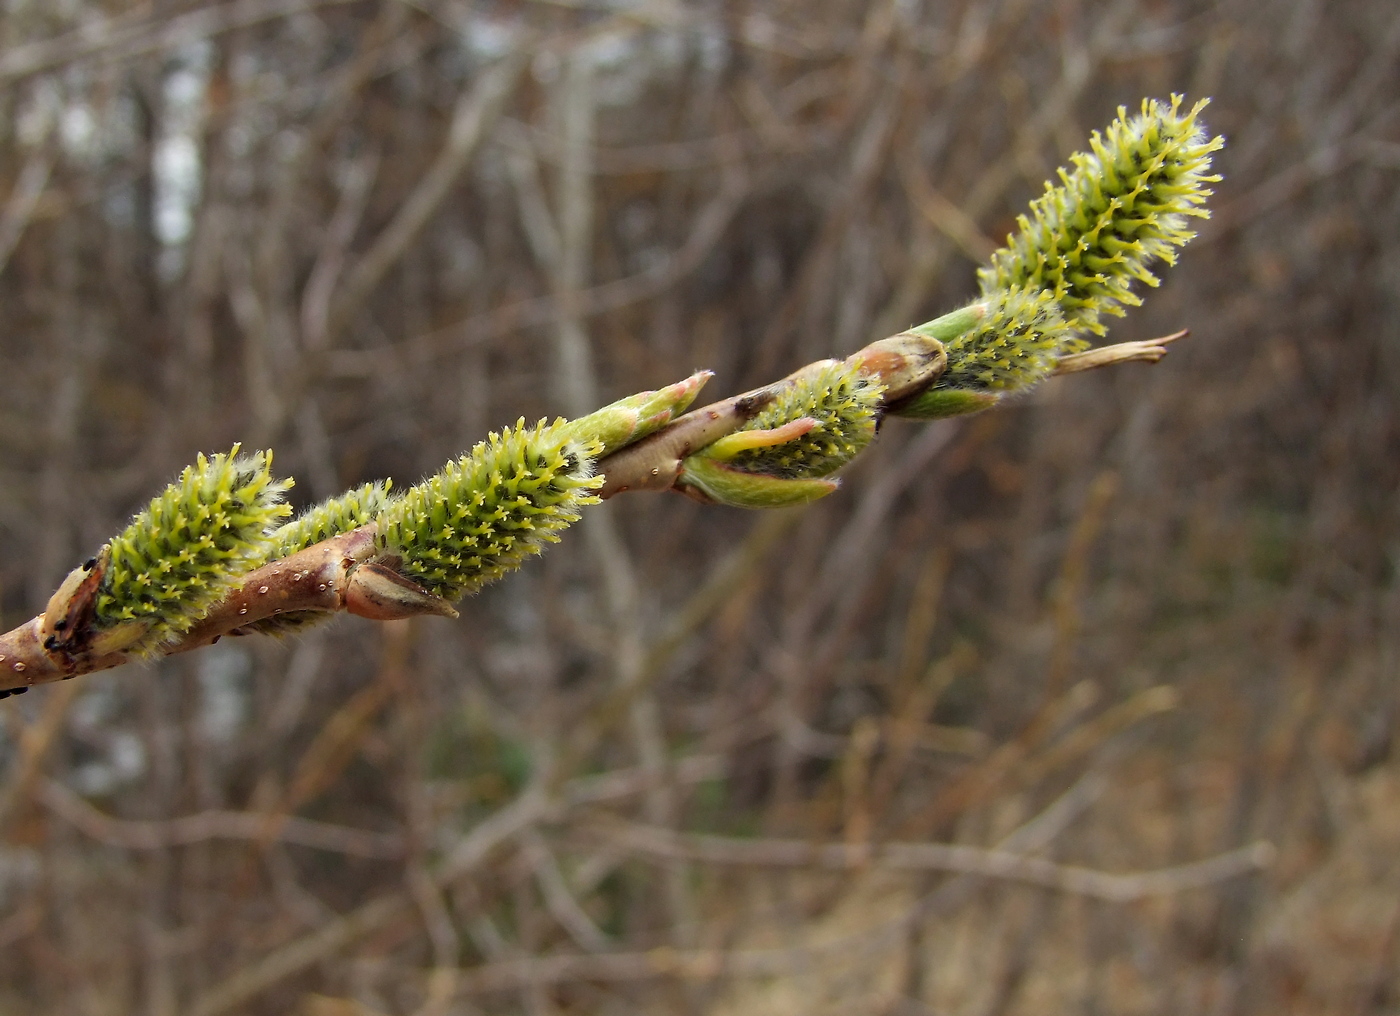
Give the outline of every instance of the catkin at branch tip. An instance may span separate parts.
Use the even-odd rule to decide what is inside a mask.
[[[108,566],[97,595],[96,612],[98,626],[109,627],[126,622],[146,622],[151,626],[133,652],[152,650],[186,632],[233,588],[240,576],[265,562],[269,548],[269,529],[291,511],[282,500],[292,481],[274,479],[271,474],[271,451],[240,455],[238,444],[228,454],[200,455],[109,544]]]
[[[1130,117],[1124,107],[1105,131],[1092,134],[1089,152],[1071,155],[1072,170],[1060,169],[1060,186],[1047,185],[1045,193],[1018,219],[1019,229],[978,274],[984,297],[1012,290],[1046,290],[1053,293],[1070,331],[1104,335],[1103,314],[1122,316],[1125,307],[1142,302],[1129,288],[1134,280],[1156,287],[1158,278],[1147,266],[1155,260],[1174,264],[1175,250],[1196,235],[1188,227],[1188,218],[1209,216],[1202,206],[1211,192],[1206,185],[1221,178],[1210,173],[1211,154],[1224,146],[1222,137],[1210,139],[1197,118],[1209,100],[1202,100],[1183,113],[1181,95],[1173,95],[1169,102],[1144,99],[1140,113]]]

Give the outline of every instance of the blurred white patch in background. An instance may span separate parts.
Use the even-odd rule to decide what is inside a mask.
[[[209,744],[226,745],[242,730],[248,715],[248,684],[252,671],[252,662],[248,651],[238,646],[220,644],[210,647],[202,653],[196,675],[200,690],[199,731]]]
[[[161,279],[168,283],[179,277],[184,268],[186,245],[194,228],[194,212],[201,196],[203,168],[199,142],[206,110],[205,99],[209,81],[211,46],[206,40],[182,48],[176,55],[173,68],[165,77],[161,91],[163,110],[160,135],[156,140],[152,158],[154,190],[154,231],[163,248],[159,264]]]
[[[148,767],[147,751],[138,733],[121,727],[121,713],[124,700],[122,684],[118,678],[100,678],[74,702],[70,715],[69,730],[74,739],[77,759],[66,782],[79,794],[90,797],[107,797],[144,776]]]

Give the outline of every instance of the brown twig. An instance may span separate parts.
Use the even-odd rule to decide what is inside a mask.
[[[0,272],[3,272],[22,234],[30,222],[49,179],[55,158],[46,148],[42,148],[29,156],[19,174],[9,198],[0,214]]]
[[[0,81],[12,82],[77,61],[86,59],[131,60],[144,55],[280,18],[301,15],[315,8],[342,5],[346,0],[234,0],[229,3],[207,7],[176,16],[148,14],[146,8],[137,7],[128,13],[101,20],[87,20],[78,28],[52,39],[37,41],[12,48],[0,56]]]
[[[1273,863],[1274,847],[1262,841],[1189,864],[1141,872],[1112,873],[1061,864],[1015,852],[956,844],[894,842],[875,845],[842,843],[819,844],[800,840],[735,838],[682,833],[628,822],[596,827],[596,835],[617,846],[652,857],[737,866],[808,868],[844,871],[876,866],[894,870],[951,872],[1027,883],[1066,893],[1121,903],[1198,888],[1262,869]]]
[[[258,840],[264,846],[280,837],[285,824],[292,820],[293,813],[318,796],[335,781],[350,763],[376,717],[404,689],[410,636],[407,619],[385,624],[382,630],[384,641],[383,657],[375,680],[345,701],[325,722],[316,736],[302,754],[278,805],[266,815]]]
[[[605,836],[629,849],[657,856],[677,857],[709,863],[788,867],[818,867],[843,871],[863,868],[872,863],[909,870],[937,870],[1017,881],[1122,904],[1150,896],[1184,892],[1257,871],[1272,862],[1273,846],[1260,842],[1192,864],[1136,873],[1114,874],[1055,863],[1009,851],[931,844],[888,844],[874,852],[841,844],[817,845],[799,841],[743,840],[683,835],[669,830],[634,826],[614,826]],[[526,985],[559,984],[578,981],[623,982],[661,978],[708,981],[723,976],[761,976],[785,974],[809,965],[822,946],[805,948],[737,950],[703,949],[682,951],[666,947],[640,952],[591,955],[570,954],[497,960],[463,973],[458,986],[461,993],[480,994],[507,991]]]
[[[358,857],[377,859],[395,859],[404,856],[404,837],[395,833],[378,833],[291,816],[273,816],[251,812],[212,810],[177,818],[155,821],[127,820],[107,815],[57,781],[42,780],[36,797],[51,813],[91,839],[112,846],[133,850],[155,850],[216,840],[273,840]],[[268,821],[275,817],[279,823],[268,837]]]
[[[472,829],[427,875],[433,886],[444,887],[474,872],[505,844],[514,840],[542,820],[560,820],[581,807],[641,794],[655,784],[657,776],[640,768],[572,779],[552,798],[534,786]],[[378,897],[309,934],[282,945],[218,983],[188,1005],[189,1016],[217,1016],[247,1002],[283,980],[331,956],[350,943],[406,915],[415,904],[409,892],[399,890]],[[668,776],[678,782],[692,782],[713,778],[723,772],[713,757],[698,757],[674,764]]]
[[[16,767],[9,776],[0,795],[0,830],[4,829],[13,819],[39,778],[40,770],[64,725],[78,688],[74,686],[62,689],[49,698],[37,723],[22,729],[19,740],[19,759]]]
[[[446,145],[388,224],[357,263],[346,274],[341,292],[330,305],[326,329],[332,337],[358,312],[362,304],[425,227],[504,110],[527,61],[527,47],[521,45],[480,76],[475,85],[461,96],[455,108]]]

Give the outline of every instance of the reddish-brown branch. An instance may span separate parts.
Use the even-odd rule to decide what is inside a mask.
[[[327,540],[249,573],[238,587],[180,639],[158,650],[158,655],[169,655],[205,646],[225,635],[248,633],[256,623],[282,613],[297,611],[338,611],[347,608],[347,598],[356,567],[374,554],[374,526],[366,526]],[[39,615],[0,638],[0,681],[9,678],[12,690],[24,690],[33,685],[52,682],[115,667],[141,657],[129,651],[98,653],[45,650],[44,617]]]

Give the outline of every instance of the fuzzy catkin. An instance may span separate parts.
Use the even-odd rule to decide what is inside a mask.
[[[135,651],[158,646],[187,631],[236,586],[239,577],[266,562],[270,550],[269,529],[291,512],[282,499],[291,482],[272,478],[270,451],[240,456],[237,444],[228,454],[201,455],[108,545],[109,559],[96,602],[97,623],[101,628],[134,621],[151,625]]]
[[[270,534],[268,561],[279,560],[322,541],[351,531],[374,521],[391,502],[390,489],[391,481],[385,480],[366,484],[304,510],[301,514]],[[333,617],[334,613],[324,610],[299,610],[281,612],[255,622],[247,627],[262,634],[278,636],[300,633]]]
[[[1224,146],[1196,121],[1205,101],[1183,112],[1180,95],[1168,102],[1147,100],[1131,118],[1125,110],[1089,145],[1018,221],[1019,229],[980,272],[981,300],[912,330],[943,344],[947,368],[928,388],[882,407],[882,387],[848,362],[813,365],[787,379],[770,405],[743,427],[686,457],[676,484],[716,502],[754,508],[806,503],[836,489],[829,477],[870,443],[881,411],[931,419],[977,411],[1050,375],[1061,357],[1084,348],[1085,334],[1104,335],[1103,317],[1140,303],[1132,284],[1158,285],[1152,262],[1174,263],[1176,249],[1191,239],[1190,218],[1205,216],[1212,153]],[[399,497],[389,497],[388,483],[370,484],[318,506],[273,531],[289,511],[281,500],[289,483],[271,478],[271,453],[203,455],[107,546],[95,604],[95,621],[113,644],[143,654],[178,639],[257,566],[373,522],[378,556],[431,593],[453,601],[521,564],[598,500],[594,460],[657,430],[684,410],[709,374],[702,372],[669,388],[628,397],[576,421],[507,428]],[[301,611],[260,622],[266,629],[283,631],[321,619],[325,612]]]
[[[374,520],[391,502],[389,491],[392,481],[385,480],[366,484],[358,488],[309,508],[296,518],[275,530],[271,535],[271,552],[269,560],[277,560],[329,538],[349,532]]]
[[[765,409],[741,428],[739,432],[774,429],[803,417],[814,419],[816,425],[803,436],[781,444],[741,451],[727,459],[731,469],[788,479],[825,477],[837,471],[868,445],[876,430],[882,385],[861,373],[859,367],[841,362],[834,362],[794,378]]]
[[[377,544],[382,554],[400,558],[399,572],[433,594],[454,601],[516,567],[529,556],[541,552],[545,543],[558,542],[558,532],[579,519],[581,507],[599,501],[591,492],[603,482],[593,472],[598,443],[579,441],[564,421],[527,426],[522,418],[514,428],[491,434],[469,452],[392,502],[378,517]]]
[[[1060,356],[1078,351],[1088,345],[1084,340],[1076,338],[1064,319],[1054,294],[1047,290],[1012,290],[994,293],[985,300],[986,314],[974,327],[945,344],[948,367],[934,387],[969,390],[1010,391],[1026,387],[1049,375]]]
[[[1169,103],[1145,99],[1139,114],[1130,117],[1122,106],[1116,121],[1090,138],[1090,152],[1071,155],[1072,169],[1059,169],[1060,186],[1047,185],[1045,194],[1031,204],[1030,214],[1018,217],[1019,229],[978,273],[984,298],[1014,290],[1053,292],[1069,330],[1104,335],[1103,315],[1123,316],[1125,306],[1137,306],[1142,300],[1129,289],[1134,280],[1155,287],[1159,280],[1147,266],[1157,259],[1172,265],[1176,249],[1196,235],[1187,227],[1190,217],[1209,217],[1203,206],[1211,192],[1205,185],[1221,178],[1210,174],[1211,154],[1224,146],[1223,138],[1209,139],[1197,117],[1209,100],[1202,100],[1183,113],[1181,96],[1174,94]]]

